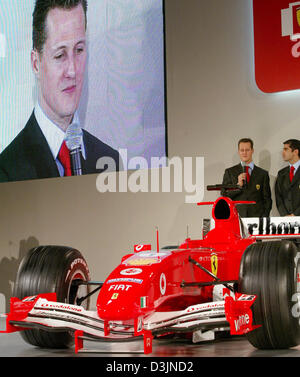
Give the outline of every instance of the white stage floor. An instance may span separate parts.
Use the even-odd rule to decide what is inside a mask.
[[[189,358],[214,357],[300,357],[300,346],[285,350],[257,350],[243,337],[236,337],[220,339],[213,341],[203,343],[193,344],[190,340],[178,339],[155,339],[153,342],[153,354],[145,356],[143,353],[135,353],[142,350],[142,342],[118,343],[106,343],[84,342],[84,347],[90,349],[96,349],[100,351],[99,353],[81,353],[75,354],[73,348],[62,350],[43,349],[34,347],[24,342],[19,333],[13,333],[11,334],[0,334],[0,357],[96,357],[139,357],[164,357],[181,358],[185,357]]]

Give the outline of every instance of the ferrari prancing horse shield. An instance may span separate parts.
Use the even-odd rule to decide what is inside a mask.
[[[212,254],[211,257],[211,272],[215,275],[217,275],[218,265],[218,259],[216,254]]]

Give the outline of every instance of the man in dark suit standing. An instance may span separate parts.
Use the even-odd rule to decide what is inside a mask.
[[[300,141],[296,139],[289,139],[282,144],[284,144],[282,154],[283,160],[289,163],[289,165],[279,171],[277,177],[275,185],[276,205],[281,217],[282,216],[300,216],[300,167],[299,169],[300,161]]]
[[[254,164],[252,159],[254,151],[252,139],[244,138],[238,141],[238,151],[241,162],[234,166],[226,169],[223,178],[223,185],[238,185],[239,189],[233,191],[222,189],[221,194],[228,197],[236,201],[255,201],[257,204],[238,205],[237,209],[241,217],[267,217],[270,213],[272,205],[271,193],[269,179],[269,175],[267,171],[255,165]]]
[[[38,101],[30,118],[24,128],[0,155],[0,182],[63,176],[68,175],[75,175],[68,147],[68,133],[76,134],[77,161],[80,166],[80,174],[96,173],[102,171],[96,168],[97,160],[102,157],[110,157],[112,162],[109,170],[119,170],[119,153],[115,150],[81,128],[77,111],[82,91],[87,55],[86,29],[87,23],[87,0],[36,0],[33,16],[33,48],[31,52],[31,65],[37,80],[39,90]]]

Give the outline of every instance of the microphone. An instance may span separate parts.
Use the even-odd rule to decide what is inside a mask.
[[[243,174],[244,173],[246,173],[246,163],[242,161]],[[246,188],[247,186],[247,179],[243,179],[243,184],[242,188]]]
[[[66,144],[70,152],[72,175],[82,175],[81,158],[81,146],[82,134],[82,130],[78,123],[74,122],[75,123],[71,123],[66,132]]]

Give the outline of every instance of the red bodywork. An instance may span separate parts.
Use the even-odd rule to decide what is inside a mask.
[[[206,204],[213,204],[212,213],[215,224],[215,228],[208,232],[204,238],[199,240],[186,239],[177,249],[154,251],[141,251],[137,253],[130,254],[123,258],[122,262],[107,278],[98,296],[97,307],[99,317],[108,320],[132,320],[152,311],[160,311],[181,310],[191,305],[211,301],[213,286],[198,287],[194,286],[182,287],[182,283],[212,282],[216,279],[189,261],[190,258],[198,262],[206,269],[213,272],[222,281],[238,280],[241,257],[247,246],[255,242],[255,238],[251,236],[243,238],[240,220],[234,202],[228,198],[221,198],[213,203],[199,203],[199,205]],[[146,307],[141,306],[141,297],[145,297]]]
[[[201,328],[201,314],[206,310],[212,314],[213,322],[218,315],[214,314],[220,309],[220,305],[217,301],[215,312],[213,297],[213,292],[216,282],[226,286],[238,282],[240,265],[243,253],[247,247],[256,241],[255,237],[248,234],[244,229],[235,206],[247,202],[235,202],[225,197],[221,197],[214,202],[198,203],[200,205],[212,205],[212,215],[215,225],[202,239],[194,240],[188,238],[177,248],[163,249],[152,251],[150,245],[136,245],[133,253],[123,257],[119,266],[110,273],[103,285],[97,298],[97,313],[83,312],[82,307],[59,303],[55,304],[55,298],[52,294],[40,295],[21,301],[15,298],[11,298],[11,311],[7,316],[7,327],[5,332],[23,330],[29,322],[32,328],[33,317],[43,314],[39,320],[35,319],[35,324],[45,327],[49,326],[44,320],[46,314],[42,311],[46,304],[39,299],[43,297],[52,302],[53,307],[60,308],[59,312],[67,313],[69,317],[63,317],[65,322],[78,310],[77,317],[81,315],[91,321],[103,321],[102,331],[104,337],[114,337],[118,327],[123,326],[122,330],[130,329],[132,336],[144,335],[144,347],[145,353],[151,352],[154,325],[160,322],[160,316],[167,318],[166,323],[170,324],[170,318],[166,317],[170,312],[173,316],[172,321],[174,332],[179,331],[177,326],[183,326],[189,322],[185,318],[190,317],[192,324],[198,319],[197,328]],[[229,322],[231,334],[241,334],[252,330],[252,315],[250,307],[256,297],[230,293],[223,296],[223,318],[219,318],[219,323]],[[81,337],[85,331],[80,327],[72,328],[75,332],[76,351],[83,347]],[[173,313],[178,313],[181,319],[181,323],[174,321]],[[192,316],[198,311],[200,315],[198,318]],[[60,326],[54,321],[50,327]],[[169,332],[167,325],[164,331]],[[215,325],[210,323],[211,329]],[[190,331],[187,325],[186,331]]]

